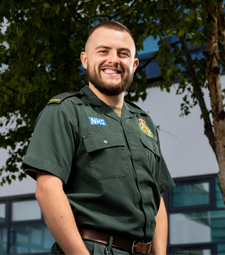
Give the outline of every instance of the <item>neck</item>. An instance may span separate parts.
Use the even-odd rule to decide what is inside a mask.
[[[114,96],[109,96],[102,93],[98,90],[90,83],[89,84],[89,88],[94,92],[97,97],[105,103],[110,106],[121,108],[122,108],[123,105],[125,92],[122,92],[121,94]]]

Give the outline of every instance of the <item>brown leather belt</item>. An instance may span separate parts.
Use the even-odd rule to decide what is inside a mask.
[[[116,248],[128,251],[132,253],[143,254],[150,254],[152,247],[152,242],[146,242],[139,240],[130,241],[130,240],[123,239],[119,237],[114,236],[112,246]],[[79,228],[79,231],[82,238],[88,240],[97,242],[102,243],[107,245],[109,241],[110,237],[110,235],[108,234],[92,230],[85,229],[81,228]]]

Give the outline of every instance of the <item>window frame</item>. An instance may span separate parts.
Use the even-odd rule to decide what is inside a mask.
[[[9,216],[7,212],[8,210],[8,205],[9,207],[8,202],[8,200],[6,199],[0,199],[0,204],[5,204],[5,221],[4,222],[0,222],[0,227],[5,226],[3,225],[7,225],[9,218]]]
[[[21,227],[37,226],[43,225],[41,226],[46,226],[42,212],[41,213],[41,219],[35,220],[14,221],[12,221],[12,206],[13,202],[36,200],[35,194],[24,194],[26,195],[21,195],[5,197],[0,197],[0,203],[5,203],[6,205],[6,218],[5,222],[1,223],[0,224],[0,228],[2,229],[6,228],[7,232],[7,253],[5,254],[10,254],[10,230],[14,228]],[[50,255],[50,250],[49,248],[49,252],[35,253],[28,253],[25,255],[42,255],[40,254]]]
[[[41,213],[41,218],[39,219],[28,220],[18,221],[13,221],[12,216],[13,218],[13,203],[16,202],[22,202],[29,201],[33,200],[36,201],[36,198],[33,193],[32,196],[28,197],[26,197],[22,198],[22,197],[11,199],[9,202],[9,209],[10,213],[9,218],[10,224],[18,226],[16,225],[22,225],[26,224],[27,225],[31,224],[42,223],[44,220],[42,212]]]
[[[174,207],[172,203],[172,189],[164,194],[163,194],[165,205],[167,209],[169,227],[170,225],[170,214],[181,213],[199,212],[212,211],[224,211],[224,207],[216,207],[215,199],[216,195],[215,191],[215,184],[216,186],[215,178],[217,178],[217,174],[211,174],[207,175],[201,175],[188,177],[184,177],[174,178],[175,185],[180,185],[193,184],[198,183],[209,182],[210,187],[209,188],[209,204],[205,205],[186,206]],[[167,254],[172,254],[172,252],[180,249],[185,250],[185,249],[189,250],[193,250],[197,248],[208,249],[209,247],[212,251],[212,254],[217,254],[217,245],[225,245],[225,241],[217,241],[201,243],[179,244],[169,244],[170,236],[170,231],[168,231],[168,237]]]
[[[195,178],[197,177],[178,178],[174,179],[177,186],[180,185],[189,185],[194,184],[209,183],[209,203],[207,204],[198,205],[184,206],[173,206],[173,197],[172,199],[173,193],[172,195],[173,191],[171,189],[169,192],[169,196],[168,194],[169,199],[168,203],[169,211],[173,213],[178,212],[182,213],[183,212],[191,212],[194,210],[199,210],[203,211],[212,209],[214,207],[213,204],[215,196],[214,193],[213,177],[203,177],[203,178],[199,176],[199,177]]]

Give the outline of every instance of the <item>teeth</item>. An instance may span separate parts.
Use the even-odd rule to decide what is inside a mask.
[[[117,71],[109,69],[105,69],[105,71],[104,69],[105,73],[114,74],[119,73]]]

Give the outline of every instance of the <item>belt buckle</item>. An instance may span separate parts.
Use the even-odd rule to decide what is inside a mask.
[[[134,251],[135,245],[137,242],[141,242],[144,243],[144,240],[134,240],[132,244],[131,251],[132,254],[136,253]]]

